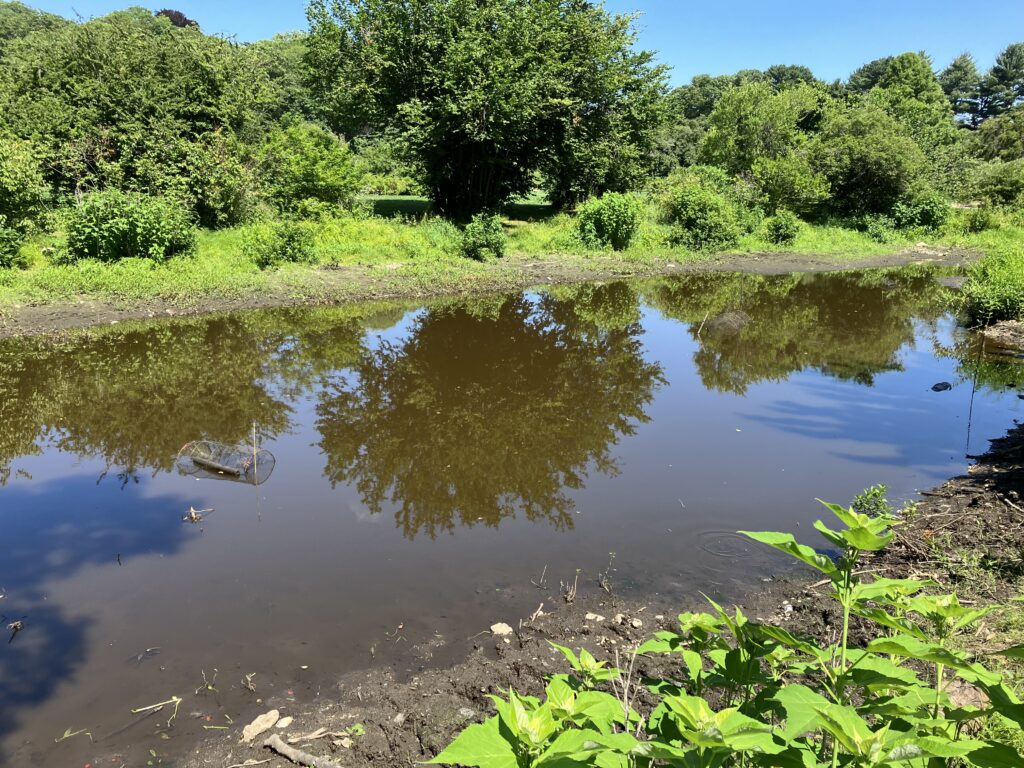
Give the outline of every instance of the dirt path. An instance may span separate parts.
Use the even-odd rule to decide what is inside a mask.
[[[43,334],[83,327],[157,317],[193,315],[244,309],[396,299],[416,299],[447,295],[477,294],[519,290],[535,286],[711,271],[743,272],[768,275],[795,272],[817,272],[899,266],[918,263],[954,266],[970,261],[972,254],[961,250],[920,247],[885,256],[849,259],[843,257],[777,253],[726,255],[690,262],[645,263],[607,257],[584,260],[554,255],[540,259],[515,256],[465,270],[438,275],[410,272],[406,263],[365,266],[344,266],[318,269],[305,276],[299,289],[292,280],[279,279],[266,290],[239,296],[203,296],[185,301],[161,299],[125,300],[116,304],[84,296],[74,302],[0,307],[0,338]]]
[[[337,735],[359,722],[365,727],[365,735],[350,739],[343,735],[309,738],[299,743],[306,751],[333,759],[347,768],[413,765],[430,759],[447,745],[462,728],[494,711],[487,696],[512,687],[518,692],[540,695],[545,674],[568,671],[563,659],[548,645],[548,640],[574,647],[585,646],[600,658],[614,658],[615,649],[633,646],[659,629],[675,629],[675,614],[697,605],[668,604],[658,597],[642,601],[609,597],[597,592],[568,605],[556,593],[544,597],[549,614],[517,624],[506,638],[483,633],[475,640],[469,658],[453,667],[423,670],[403,680],[390,670],[369,670],[340,679],[333,691],[324,691],[320,702],[296,702],[280,694],[261,702],[262,710],[277,708],[295,721],[282,732],[286,737],[314,733],[320,728]],[[1024,528],[1024,427],[1020,427],[993,443],[990,451],[964,473],[925,495],[891,547],[865,565],[892,577],[927,576],[980,600],[1006,602],[1020,573]],[[778,623],[825,640],[836,633],[838,616],[821,588],[813,586],[802,572],[778,579],[749,595],[741,605],[750,618]],[[188,768],[224,767],[263,759],[270,768],[290,765],[261,747],[239,745],[240,724],[232,731],[199,744],[183,764]],[[657,677],[664,660],[644,658],[640,673]],[[983,571],[977,571],[969,562],[983,552],[987,558]],[[1006,637],[988,638],[994,646],[1005,647]]]

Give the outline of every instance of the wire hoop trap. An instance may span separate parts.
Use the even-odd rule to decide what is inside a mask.
[[[266,450],[254,450],[253,445],[230,445],[207,440],[199,440],[188,443],[180,450],[176,460],[176,466],[179,472],[184,475],[260,485],[269,478],[276,464],[273,454]]]

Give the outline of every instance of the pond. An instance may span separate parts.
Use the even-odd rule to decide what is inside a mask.
[[[401,673],[459,658],[471,637],[499,620],[514,624],[537,607],[536,581],[580,580],[580,590],[596,591],[598,574],[608,572],[617,592],[692,600],[700,591],[728,600],[777,571],[781,562],[734,534],[740,528],[792,530],[811,544],[818,497],[845,502],[871,484],[886,483],[892,500],[905,500],[957,473],[1022,413],[1014,366],[984,360],[949,311],[947,288],[926,268],[772,277],[716,274],[547,289],[521,294],[429,303],[262,311],[87,330],[58,340],[20,339],[0,343],[0,613],[25,629],[0,641],[0,763],[80,766],[98,753],[134,759],[186,749],[191,738],[254,714],[263,695],[286,695],[301,702],[330,694],[332,682],[347,671],[385,663]],[[274,470],[257,485],[180,469],[179,450],[200,438],[251,447],[273,454]],[[174,696],[185,698],[174,728],[131,712]]]

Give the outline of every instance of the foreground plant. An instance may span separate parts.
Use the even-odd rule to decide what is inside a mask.
[[[633,652],[626,670],[611,667],[588,654],[556,646],[571,664],[574,673],[550,677],[544,701],[509,691],[507,699],[494,697],[497,715],[462,732],[433,762],[490,768],[542,768],[678,766],[682,768],[890,766],[1006,768],[1024,766],[1024,758],[1008,744],[977,736],[995,730],[1008,740],[1024,731],[1024,706],[1002,679],[971,655],[953,649],[950,641],[986,615],[990,609],[963,607],[955,594],[931,594],[932,582],[915,579],[862,578],[858,565],[864,553],[880,551],[892,541],[897,518],[881,507],[875,515],[826,503],[841,525],[835,531],[820,520],[814,526],[835,549],[825,554],[798,542],[790,533],[744,532],[749,537],[786,553],[825,575],[843,615],[839,641],[823,645],[818,639],[798,636],[781,627],[749,621],[738,608],[731,614],[712,601],[710,613],[681,613],[678,632],[660,632]],[[655,702],[646,717],[637,711],[633,667],[637,654],[668,654],[680,659],[679,674],[670,679],[642,681]],[[954,679],[983,693],[983,706],[960,705],[948,695]],[[873,638],[862,648],[850,644],[850,626],[855,617],[873,630]],[[1024,657],[1024,645],[1002,651],[1005,656]]]

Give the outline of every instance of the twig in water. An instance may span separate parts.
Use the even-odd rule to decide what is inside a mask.
[[[542,572],[539,582],[531,580],[531,584],[532,584],[539,589],[543,589],[545,585],[545,581],[546,575],[547,565],[545,565]]]
[[[256,689],[252,681],[256,673],[250,673],[245,675],[241,683],[241,687],[253,693],[256,693]]]
[[[598,582],[601,588],[610,596],[612,595],[612,587],[610,575],[612,570],[612,567],[616,554],[615,552],[611,552],[609,562],[607,568],[603,573],[599,573]]]

